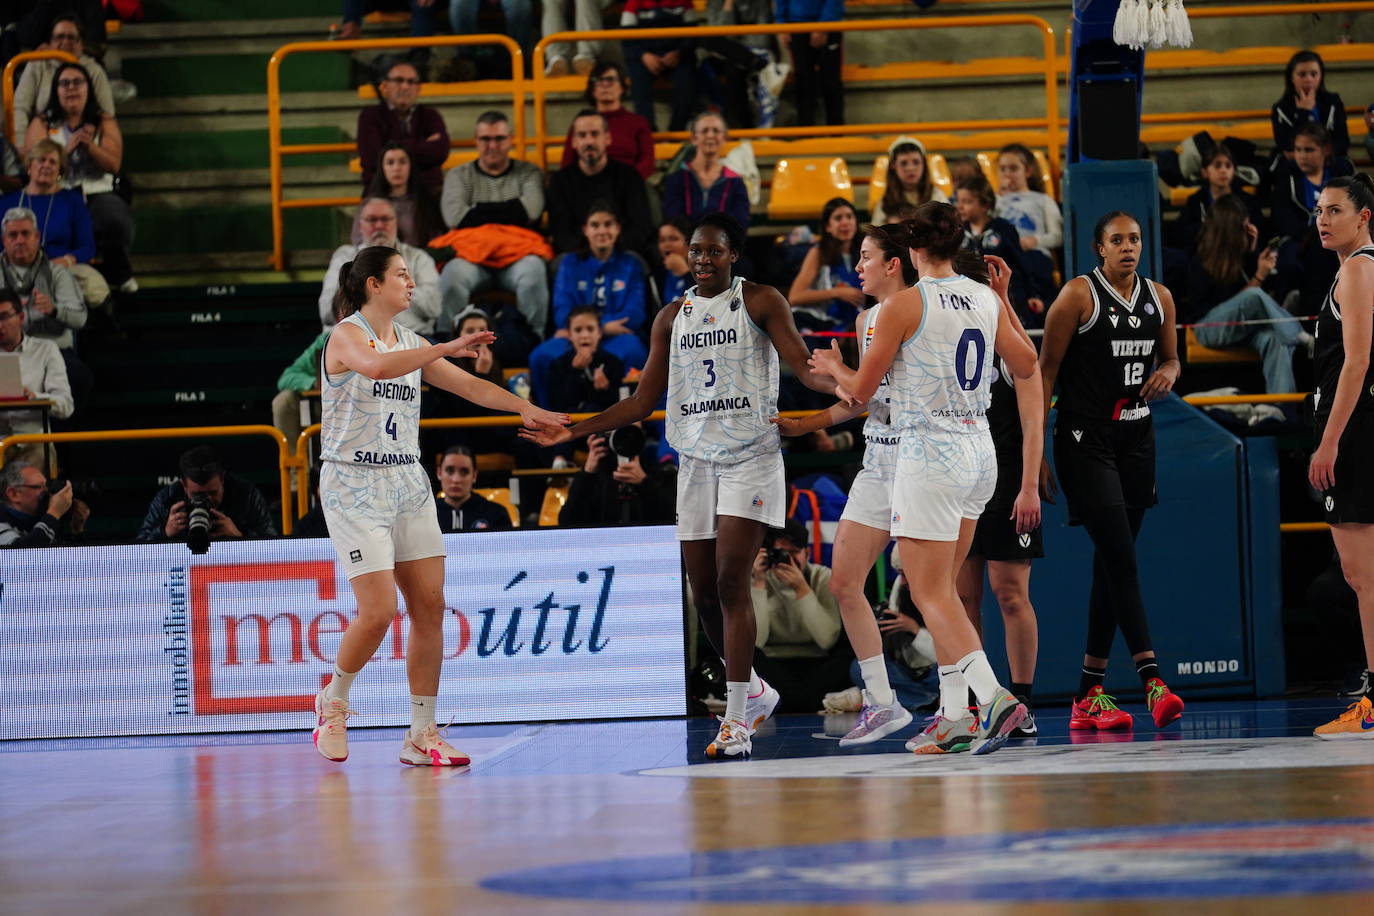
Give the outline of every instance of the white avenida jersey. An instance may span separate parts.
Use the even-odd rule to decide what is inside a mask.
[[[414,464],[419,461],[418,424],[420,413],[421,368],[395,379],[373,380],[352,371],[330,375],[324,368],[324,355],[328,348],[321,354],[322,404],[321,460],[360,466],[389,466]],[[416,333],[395,323],[397,342],[394,347],[387,348],[359,312],[341,320],[340,325],[353,324],[363,330],[373,348],[382,353],[419,348],[428,345]]]
[[[682,455],[723,464],[732,464],[780,450],[778,428],[767,421],[775,415],[779,377],[778,355],[768,335],[752,322],[743,301],[742,279],[736,277],[729,288],[714,298],[699,295],[694,287],[688,290],[672,325],[667,400],[667,433],[670,444]]]
[[[948,278],[922,278],[915,287],[923,296],[923,317],[917,331],[901,345],[890,372],[891,399],[894,415],[893,424],[900,432],[904,442],[912,438],[909,431],[935,429],[950,432],[989,435],[986,414],[989,403],[995,340],[1001,303],[997,296],[986,286],[961,275]]]
[[[868,415],[863,430],[867,445],[864,461],[864,467],[890,467],[895,460],[895,449],[898,439],[898,431],[892,424],[892,412],[890,382],[890,373],[884,375],[867,406]],[[857,329],[861,359],[866,356],[877,328],[878,315],[882,306],[879,302],[859,316]]]

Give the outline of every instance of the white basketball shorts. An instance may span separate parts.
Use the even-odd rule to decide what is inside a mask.
[[[326,460],[321,471],[320,497],[331,540],[338,554],[341,566],[349,579],[368,573],[393,569],[396,563],[446,555],[428,478],[419,464],[384,467],[359,466]]]
[[[724,515],[756,520],[772,528],[780,528],[785,520],[786,487],[782,454],[777,452],[732,464],[722,464],[681,455],[677,485],[677,538],[684,541],[714,539],[717,534],[717,516]]]
[[[979,518],[995,489],[997,477],[996,457],[990,436],[983,434],[950,433],[941,431],[903,431],[892,497],[891,535],[897,537],[942,541],[957,541],[962,520]]]

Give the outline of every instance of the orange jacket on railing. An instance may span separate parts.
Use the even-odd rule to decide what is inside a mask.
[[[536,255],[546,260],[552,260],[553,251],[542,235],[530,229],[506,224],[491,223],[481,226],[452,230],[430,241],[427,247],[434,248],[452,247],[456,256],[471,263],[494,269],[506,268],[526,255]]]

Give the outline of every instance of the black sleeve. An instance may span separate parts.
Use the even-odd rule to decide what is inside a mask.
[[[1281,99],[1271,107],[1271,128],[1276,151],[1280,153],[1291,152],[1293,148],[1294,133],[1295,127],[1289,114],[1284,111],[1284,99]]]
[[[165,487],[156,494],[150,503],[144,519],[135,537],[135,541],[153,543],[166,541],[165,528],[171,505],[178,500],[174,498],[174,487]]]
[[[509,514],[505,506],[487,500],[488,504],[484,508],[489,530],[508,530],[512,528]]]
[[[244,481],[239,481],[244,490],[244,495],[238,517],[232,519],[245,538],[272,538],[278,536],[269,506],[257,487]]]
[[[582,370],[572,368],[572,352],[560,356],[550,364],[547,373],[548,383],[546,396],[549,403],[544,406],[548,409],[566,412],[574,412],[586,399],[588,386],[585,374]]]
[[[53,546],[57,539],[59,520],[50,514],[44,514],[31,529],[7,546],[13,548],[37,548]]]
[[[647,259],[657,255],[655,227],[652,222],[646,183],[633,167],[625,166],[621,173],[624,184],[623,201],[624,225],[625,229],[621,247],[636,252]]]
[[[1202,221],[1202,199],[1206,192],[1205,189],[1200,189],[1187,199],[1178,217],[1174,222],[1169,233],[1170,245],[1191,254],[1195,248]]]
[[[551,176],[546,193],[548,220],[548,231],[552,238],[554,250],[558,253],[573,251],[578,248],[580,234],[575,213],[575,208],[564,179],[566,175],[561,171]]]
[[[1296,168],[1285,159],[1280,164],[1274,183],[1271,211],[1271,218],[1275,233],[1295,240],[1305,233],[1311,216],[1293,200],[1292,189]]]
[[[474,227],[493,223],[525,227],[529,226],[529,218],[519,198],[501,202],[474,204],[468,211],[456,228]]]

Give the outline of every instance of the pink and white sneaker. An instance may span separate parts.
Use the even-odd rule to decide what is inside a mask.
[[[430,722],[417,739],[408,729],[400,754],[400,762],[410,765],[425,766],[467,766],[471,762],[469,756],[457,750],[444,739],[436,724]]]
[[[317,752],[326,759],[335,762],[341,762],[347,759],[348,753],[346,734],[346,721],[349,716],[356,715],[355,711],[349,709],[346,701],[326,696],[325,691],[321,690],[315,697],[315,711],[317,715],[317,724],[312,732],[312,739]]]

